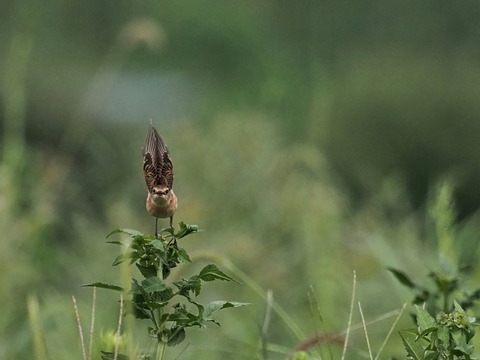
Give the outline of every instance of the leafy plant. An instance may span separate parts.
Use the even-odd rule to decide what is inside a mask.
[[[387,268],[396,278],[399,282],[414,292],[413,303],[416,309],[416,313],[412,315],[417,328],[399,331],[407,354],[408,359],[423,360],[449,360],[460,359],[467,360],[480,358],[473,355],[474,347],[470,343],[475,333],[474,327],[478,325],[475,318],[467,315],[466,310],[474,307],[480,298],[480,289],[469,291],[466,286],[469,267],[465,266],[453,265],[459,263],[458,251],[455,246],[456,242],[455,212],[453,208],[452,188],[447,184],[443,184],[438,190],[436,198],[430,208],[438,246],[441,271],[431,271],[427,274],[432,281],[429,286],[418,285],[405,272],[392,268]]]
[[[198,227],[181,222],[179,231],[175,233],[173,228],[162,229],[158,237],[151,235],[145,235],[135,230],[127,229],[118,229],[111,232],[107,238],[114,234],[122,233],[130,236],[129,241],[108,241],[108,243],[125,246],[127,251],[118,256],[113,263],[113,267],[125,262],[137,267],[144,279],[138,280],[132,277],[131,288],[127,291],[119,286],[98,282],[93,283],[83,286],[96,287],[127,293],[128,300],[124,300],[126,312],[138,319],[150,320],[150,325],[147,330],[148,335],[157,340],[159,346],[156,355],[156,359],[163,359],[166,346],[172,346],[180,344],[186,337],[185,329],[191,327],[205,327],[208,322],[218,324],[212,316],[218,311],[222,309],[247,305],[243,303],[226,301],[214,301],[204,305],[195,300],[202,290],[202,283],[218,280],[225,281],[236,281],[224,273],[214,264],[207,265],[197,274],[169,284],[165,281],[179,263],[191,261],[186,251],[177,245],[178,240],[198,231]],[[118,354],[111,352],[103,352],[102,359],[128,359],[126,355]]]
[[[474,327],[478,325],[475,318],[467,315],[462,307],[455,301],[453,311],[449,313],[441,312],[437,314],[436,318],[432,317],[425,309],[416,305],[416,310],[417,328],[399,331],[408,355],[407,358],[417,360],[462,359],[467,360],[479,358],[473,355],[474,348],[470,342],[475,333]]]
[[[467,268],[461,268],[455,271],[442,272],[434,271],[429,271],[428,276],[433,282],[426,286],[418,284],[412,280],[406,273],[400,270],[390,267],[388,269],[400,283],[410,289],[414,292],[414,297],[412,301],[413,305],[421,305],[425,304],[425,308],[432,313],[447,312],[451,311],[454,301],[457,301],[463,309],[467,310],[473,307],[480,298],[480,288],[472,290],[467,289],[464,285],[466,281],[465,277],[468,275]]]

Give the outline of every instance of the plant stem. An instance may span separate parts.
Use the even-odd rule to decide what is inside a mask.
[[[164,358],[166,344],[164,342],[160,341],[158,344],[157,351],[157,360],[163,360]]]

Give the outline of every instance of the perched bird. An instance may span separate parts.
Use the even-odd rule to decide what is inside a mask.
[[[173,165],[169,155],[169,152],[162,138],[151,124],[143,151],[143,167],[148,193],[146,203],[146,209],[152,216],[156,217],[155,230],[155,235],[157,235],[158,218],[170,218],[170,227],[173,227],[173,216],[177,207],[177,198],[173,191]]]

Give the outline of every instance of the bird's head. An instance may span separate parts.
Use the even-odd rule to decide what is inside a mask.
[[[170,190],[168,187],[164,186],[155,186],[152,190],[151,194],[155,202],[165,202],[168,200],[170,192]]]

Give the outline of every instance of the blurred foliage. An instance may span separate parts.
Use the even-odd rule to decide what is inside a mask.
[[[171,149],[176,172],[175,188],[180,200],[178,220],[201,224],[208,231],[183,247],[199,252],[199,258],[213,255],[230,259],[264,291],[269,289],[302,331],[305,339],[275,315],[265,334],[259,331],[268,304],[250,287],[216,291],[253,304],[250,317],[230,313],[222,328],[195,338],[180,358],[223,358],[256,358],[260,336],[267,336],[270,358],[284,358],[296,345],[317,332],[340,333],[347,319],[352,269],[358,270],[359,294],[367,318],[374,318],[399,307],[409,297],[383,268],[387,266],[423,272],[438,262],[435,228],[422,211],[439,179],[453,182],[460,221],[456,233],[461,261],[471,265],[478,256],[479,150],[480,7],[475,0],[448,1],[301,1],[134,1],[5,0],[0,3],[0,229],[0,304],[4,315],[0,321],[0,358],[31,359],[33,342],[26,308],[29,294],[37,297],[48,355],[67,360],[80,354],[70,295],[78,297],[81,314],[89,314],[90,296],[78,286],[104,275],[106,282],[115,282],[114,274],[104,273],[102,259],[112,257],[102,240],[111,227],[131,227],[153,232],[153,220],[144,210],[145,189],[141,171],[141,147],[151,117]],[[116,327],[116,312],[100,294],[97,305],[98,331],[109,332]],[[371,325],[371,339],[382,339],[389,326],[381,322]],[[321,309],[313,314],[306,295],[311,284]],[[401,343],[392,342],[384,355],[401,353]],[[332,345],[318,350],[326,357],[339,349]],[[357,332],[355,344],[363,344],[362,334]],[[473,278],[478,278],[478,269],[472,268]]]

